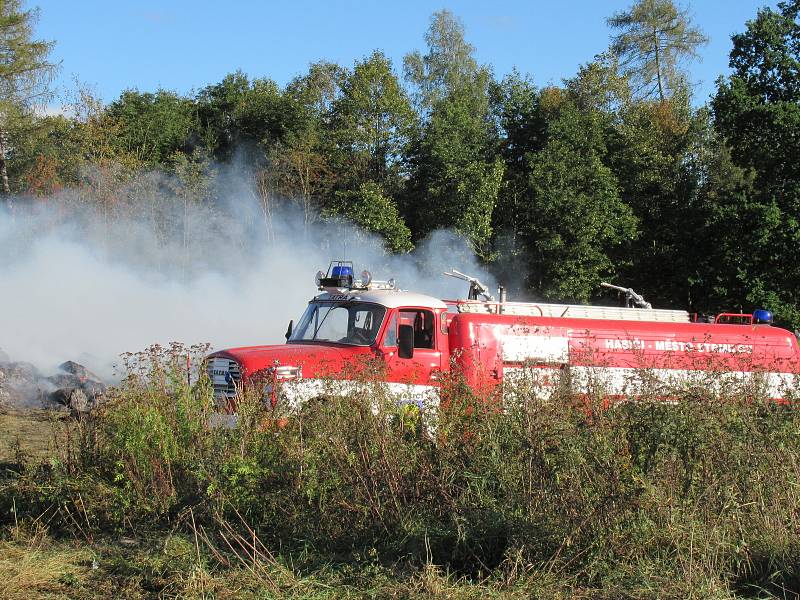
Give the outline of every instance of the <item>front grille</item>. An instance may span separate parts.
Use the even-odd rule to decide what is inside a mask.
[[[241,380],[241,369],[239,365],[236,361],[224,358],[216,357],[208,360],[207,371],[208,375],[213,385],[215,397],[226,400],[235,396]]]

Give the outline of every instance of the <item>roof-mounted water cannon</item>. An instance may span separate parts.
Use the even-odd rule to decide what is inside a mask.
[[[445,272],[444,275],[456,278],[470,283],[468,294],[468,300],[482,300],[490,302],[494,302],[495,298],[489,293],[489,289],[476,278],[467,275],[460,272],[455,269],[451,269],[451,272]]]
[[[605,282],[601,282],[601,287],[615,290],[625,295],[625,303],[626,307],[631,308],[652,309],[652,305],[644,299],[644,297],[636,292],[631,288],[627,288],[615,285]]]

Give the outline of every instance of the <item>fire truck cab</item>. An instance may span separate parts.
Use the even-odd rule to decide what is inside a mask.
[[[322,380],[344,382],[360,375],[367,360],[378,360],[393,392],[417,402],[426,397],[433,402],[432,392],[450,363],[446,337],[447,303],[434,297],[398,289],[393,281],[374,281],[367,271],[355,280],[351,263],[331,263],[328,273],[317,273],[316,283],[321,293],[313,298],[296,324],[290,322],[286,344],[228,349],[211,354],[208,359],[208,371],[218,400],[231,406],[243,384],[261,374],[265,393],[274,405],[278,401],[277,388],[281,386],[281,395],[292,405],[324,392]]]

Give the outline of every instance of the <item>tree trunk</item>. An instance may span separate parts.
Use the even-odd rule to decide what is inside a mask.
[[[5,131],[0,130],[0,179],[2,182],[2,187],[0,188],[0,192],[5,199],[9,210],[13,210],[13,201],[11,196],[6,164]]]
[[[658,88],[659,98],[660,101],[663,102],[664,98],[662,82],[662,77],[660,63],[659,42],[658,33],[654,26],[653,31],[653,37],[655,54],[656,72]]]

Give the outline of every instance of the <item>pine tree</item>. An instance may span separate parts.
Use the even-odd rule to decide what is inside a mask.
[[[58,66],[47,59],[54,43],[33,39],[33,28],[38,18],[38,10],[22,11],[20,0],[5,0],[0,3],[0,191],[11,208],[11,187],[9,183],[7,161],[14,146],[14,139],[18,134],[21,125],[34,108],[45,103],[52,95],[49,86]]]
[[[608,20],[609,26],[622,31],[612,39],[612,50],[619,58],[624,71],[636,85],[638,95],[644,98],[656,97],[661,101],[685,86],[684,76],[678,65],[683,60],[696,57],[698,47],[706,44],[709,40],[699,29],[692,26],[687,10],[678,10],[672,0],[639,0],[630,9],[616,14]]]

